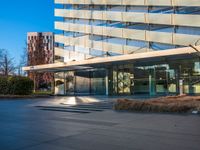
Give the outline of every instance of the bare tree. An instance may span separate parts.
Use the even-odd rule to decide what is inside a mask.
[[[1,61],[4,53],[5,53],[5,49],[0,49],[0,59]]]
[[[0,67],[1,65],[3,60],[3,56],[5,52],[5,49],[0,49]],[[0,70],[0,75],[2,75],[2,72]]]
[[[18,68],[18,75],[22,76],[26,76],[28,74],[26,72],[22,70],[22,67],[28,66],[28,53],[27,46],[27,42],[25,42],[25,48],[24,46],[23,51],[20,59],[19,64],[17,68]]]
[[[4,76],[14,75],[13,74],[15,73],[15,69],[16,69],[14,64],[14,60],[13,58],[9,56],[8,52],[5,50],[1,50],[0,63],[0,74]]]

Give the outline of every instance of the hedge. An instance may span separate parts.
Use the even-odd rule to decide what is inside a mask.
[[[0,77],[0,94],[5,94],[3,95],[9,94],[8,89],[8,78],[4,77]]]
[[[27,95],[32,94],[33,90],[33,81],[30,79],[26,77],[14,76],[12,77],[0,77],[0,94],[3,95]]]

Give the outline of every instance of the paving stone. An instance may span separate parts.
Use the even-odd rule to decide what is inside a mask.
[[[112,110],[110,102],[101,102],[101,97],[98,97],[100,103],[84,104],[82,102],[85,97],[79,97],[78,106],[66,106],[73,110],[82,111],[86,109],[101,109],[104,111],[90,111],[90,113],[74,113],[58,111],[43,111],[34,106],[57,107],[67,107],[60,104],[68,99],[68,97],[56,97],[51,99],[35,100],[0,101],[0,150],[79,150],[141,150],[145,149],[152,150],[199,150],[200,144],[200,115],[166,114],[138,113],[116,112]],[[109,100],[109,98],[102,97],[102,100]],[[87,99],[91,99],[88,96]]]

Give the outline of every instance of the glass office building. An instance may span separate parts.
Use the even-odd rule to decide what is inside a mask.
[[[180,91],[180,79],[183,83],[183,92],[186,94],[200,94],[200,63],[199,58],[187,58],[187,62],[184,58],[179,60],[175,59],[158,62],[139,62],[123,64],[120,63],[112,66],[108,66],[103,68],[90,69],[86,69],[74,71],[59,72],[55,73],[56,80],[55,85],[57,90],[57,94],[76,95],[107,95],[105,94],[114,95],[130,95],[139,94],[162,95],[167,95],[178,94]]]
[[[79,94],[120,95],[147,94],[153,95],[160,94],[178,94],[181,89],[184,93],[191,94],[200,94],[200,63],[199,59],[200,31],[200,0],[55,0],[55,17],[56,15],[55,27],[56,31],[55,40],[57,47],[55,47],[55,63],[51,67],[47,66],[32,68],[25,68],[28,70],[47,70],[55,72],[55,94],[77,95]]]

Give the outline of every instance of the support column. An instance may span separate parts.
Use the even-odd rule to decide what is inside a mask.
[[[55,73],[53,73],[53,75],[51,83],[51,91],[54,96],[55,94]]]
[[[34,78],[33,76],[34,87],[33,91],[35,94],[36,90],[36,85],[37,87],[36,82],[36,77],[37,79],[36,74],[36,72],[33,72],[33,74]]]
[[[108,75],[109,75],[108,69],[106,69],[106,79],[105,77],[106,85],[106,94],[108,97],[109,93],[109,79]]]
[[[184,84],[183,86],[183,80],[181,78],[179,81],[179,95],[183,95],[184,93],[184,86],[183,88]]]
[[[188,82],[189,90],[189,94],[194,94],[195,93],[192,83],[192,69],[188,72],[189,76],[189,80]],[[194,67],[193,65],[191,68]]]
[[[156,86],[155,81],[156,83],[155,78],[155,69],[150,69],[149,80],[149,95],[152,96],[156,95]]]
[[[64,89],[63,93],[64,95],[68,94],[66,92],[66,74],[67,73],[63,72],[64,82],[64,87],[63,91]]]

